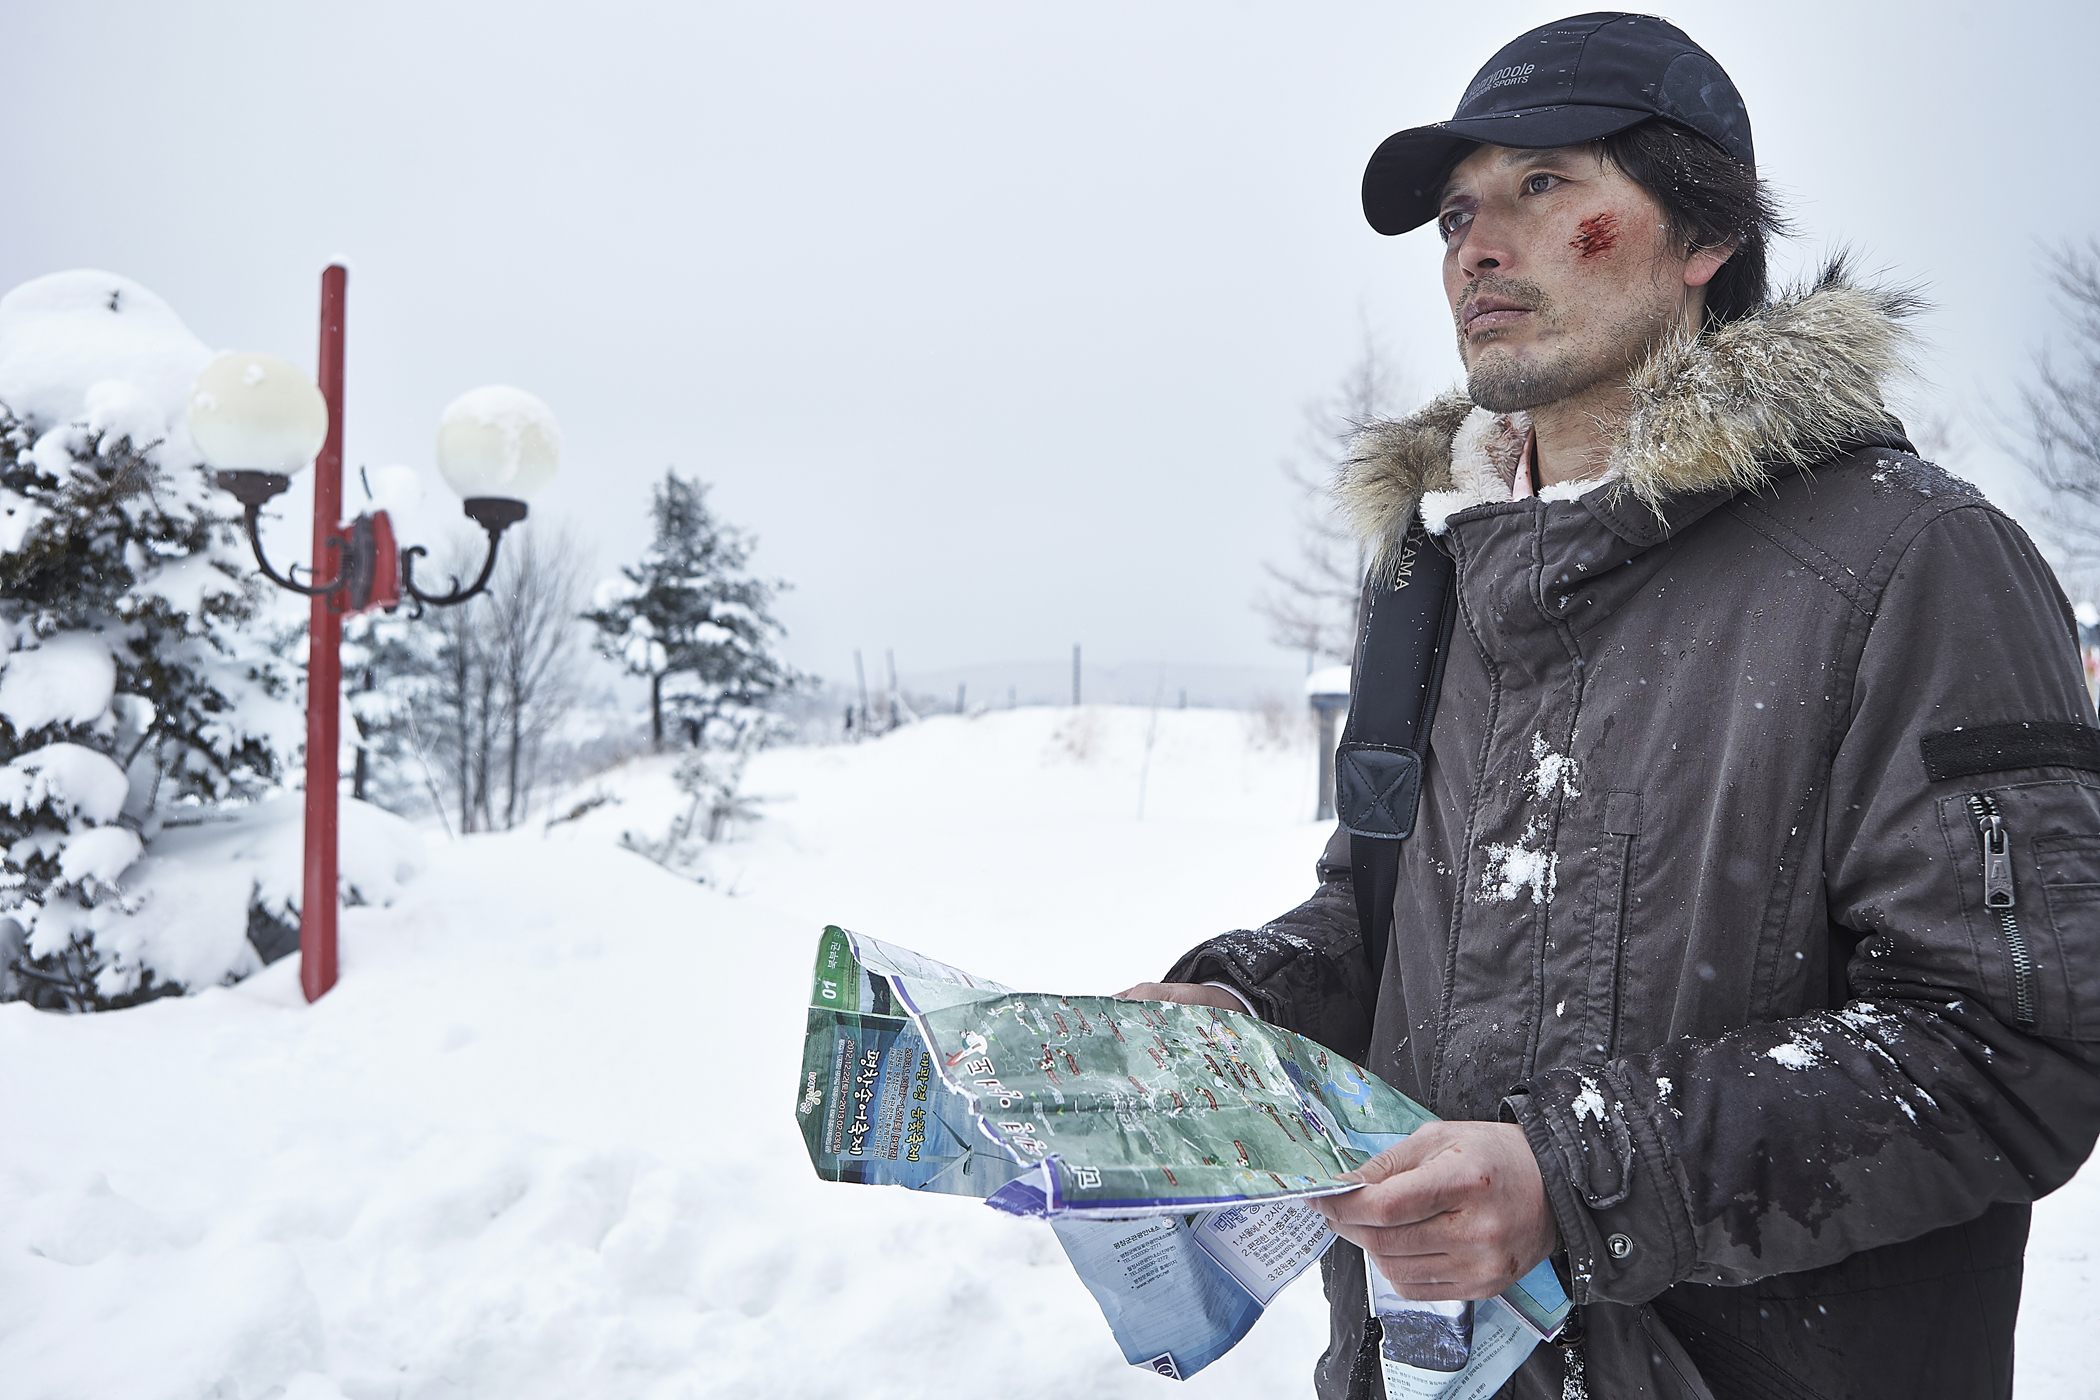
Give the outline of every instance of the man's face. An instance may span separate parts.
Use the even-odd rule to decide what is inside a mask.
[[[1442,270],[1472,399],[1498,413],[1543,407],[1626,375],[1664,335],[1683,325],[1696,326],[1705,284],[1728,255],[1723,249],[1692,254],[1670,237],[1664,213],[1652,197],[1586,145],[1543,150],[1481,146],[1455,168],[1442,195],[1438,225],[1447,242]]]

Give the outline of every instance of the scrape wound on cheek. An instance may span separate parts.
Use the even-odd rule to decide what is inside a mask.
[[[1585,259],[1597,257],[1615,246],[1617,239],[1617,216],[1608,210],[1591,216],[1579,225],[1577,235],[1569,244]]]

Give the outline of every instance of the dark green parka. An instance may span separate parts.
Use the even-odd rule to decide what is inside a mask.
[[[1454,561],[1460,606],[1380,984],[1373,986],[1359,937],[1344,834],[1330,844],[1312,900],[1263,928],[1224,935],[1189,953],[1168,976],[1238,986],[1264,1016],[1350,1055],[1445,1118],[1516,1121],[1536,1153],[1564,1242],[1593,1397],[1970,1397],[2008,1395],[2028,1204],[2072,1176],[2100,1131],[2100,755],[2068,607],[2049,569],[2020,529],[1966,484],[1915,457],[1880,398],[1904,348],[1902,299],[1853,287],[1835,268],[1812,288],[1657,355],[1636,373],[1633,412],[1616,430],[1612,481],[1576,498],[1507,500],[1526,425],[1450,397],[1365,435],[1340,492],[1374,549],[1388,551],[1418,510]],[[1325,1262],[1335,1330],[1317,1378],[1327,1400],[1378,1393],[1365,1361],[1361,1256],[1339,1243]],[[1512,1384],[1513,1395],[1559,1400],[1565,1349],[1542,1345]],[[1989,877],[2005,910],[1986,908],[1986,833],[2006,848]]]

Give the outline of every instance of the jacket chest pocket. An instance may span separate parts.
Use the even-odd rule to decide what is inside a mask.
[[[1576,1059],[1585,1064],[1602,1064],[1617,1055],[1624,976],[1626,930],[1641,822],[1639,793],[1616,791],[1603,793],[1602,838],[1598,841],[1594,899],[1582,959],[1583,1005],[1574,1031]]]

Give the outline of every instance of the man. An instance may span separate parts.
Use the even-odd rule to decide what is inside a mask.
[[[1248,1008],[1358,1059],[1445,1119],[1365,1167],[1363,1190],[1319,1203],[1342,1238],[1323,1263],[1334,1326],[1317,1385],[1332,1400],[1378,1393],[1360,1247],[1408,1298],[1488,1298],[1550,1256],[1579,1308],[1561,1345],[1539,1347],[1509,1385],[1517,1396],[1893,1397],[2007,1396],[2029,1204],[2073,1175],[2100,1126],[2100,750],[2064,598],[2028,538],[1970,487],[1916,458],[1881,398],[1907,350],[1908,297],[1856,285],[1841,262],[1806,289],[1768,300],[1763,253],[1778,223],[1756,178],[1748,115],[1722,68],[1677,29],[1647,16],[1590,14],[1532,30],[1489,61],[1449,122],[1397,134],[1371,158],[1364,208],[1381,233],[1435,223],[1468,389],[1364,434],[1338,491],[1376,556],[1366,600],[1396,587],[1395,547],[1417,518],[1454,562],[1458,610],[1385,948],[1375,960],[1361,939],[1346,831],[1329,844],[1313,899],[1261,929],[1220,936],[1128,995]]]

